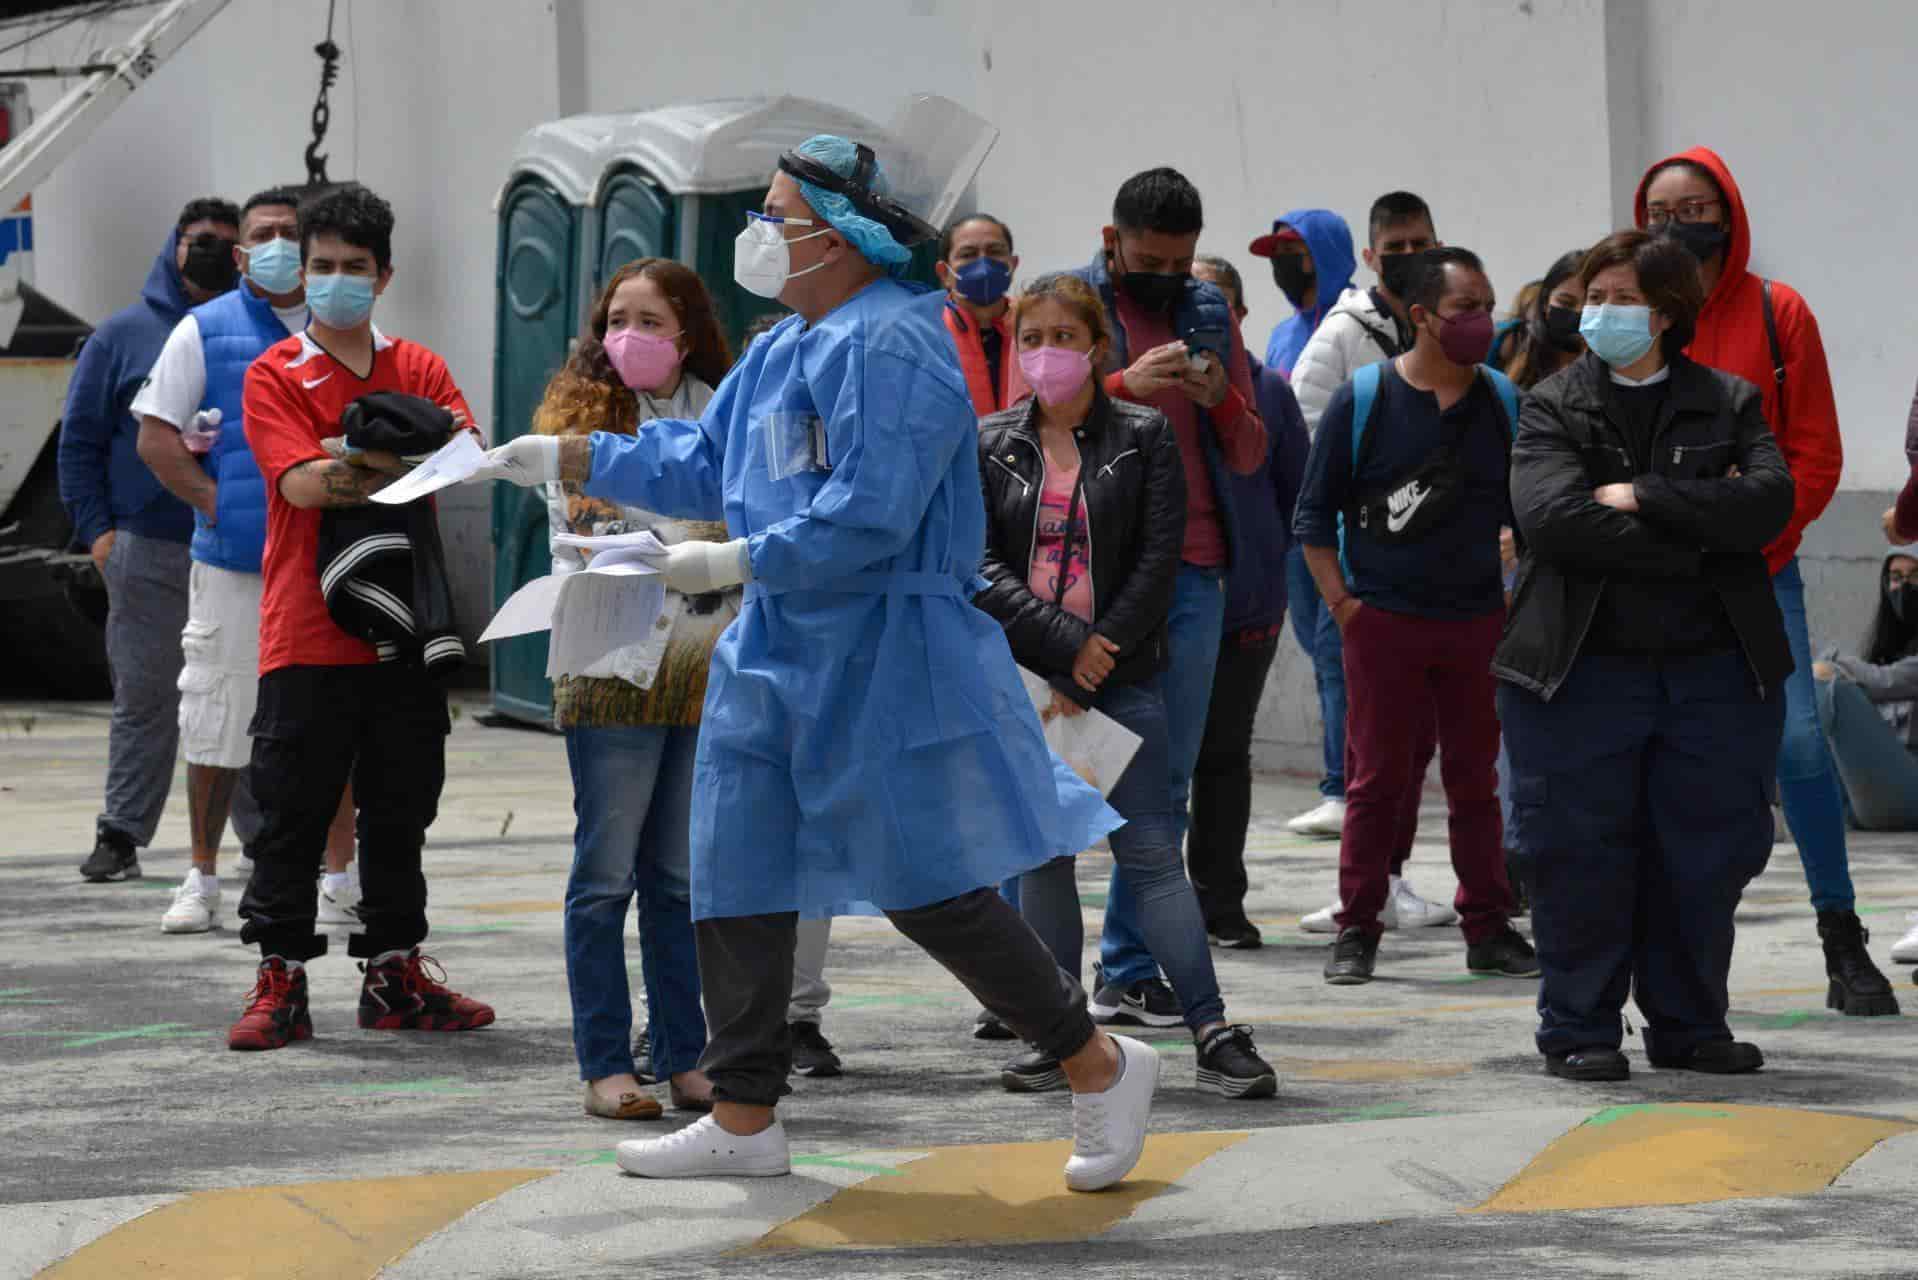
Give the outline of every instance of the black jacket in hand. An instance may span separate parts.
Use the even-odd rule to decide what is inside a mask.
[[[1511,494],[1524,553],[1507,627],[1492,668],[1497,677],[1550,699],[1580,654],[1603,592],[1619,592],[1625,608],[1635,587],[1689,584],[1719,599],[1762,695],[1780,685],[1794,666],[1762,549],[1785,528],[1793,509],[1794,483],[1765,421],[1758,389],[1741,379],[1677,356],[1646,456],[1633,456],[1626,435],[1607,413],[1608,368],[1589,352],[1528,393],[1513,451]],[[1632,482],[1640,510],[1628,514],[1595,501],[1594,491],[1605,484]],[[1682,653],[1685,637],[1674,637],[1675,651]]]
[[[1097,390],[1088,421],[1074,433],[1080,451],[1079,498],[1092,539],[1091,572],[1097,616],[1093,626],[1029,589],[1028,577],[1045,475],[1036,398],[984,418],[980,424],[980,462],[987,524],[986,549],[981,571],[990,584],[972,602],[1004,625],[1015,660],[1086,706],[1094,698],[1070,679],[1074,660],[1093,630],[1120,646],[1107,685],[1133,684],[1156,675],[1167,663],[1166,627],[1183,545],[1187,499],[1182,460],[1172,428],[1156,408],[1113,401]]]

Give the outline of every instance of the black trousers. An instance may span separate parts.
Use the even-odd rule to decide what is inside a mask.
[[[1702,1041],[1728,1040],[1728,979],[1735,939],[1734,914],[1746,885],[1764,869],[1772,849],[1770,797],[1785,714],[1781,689],[1759,699],[1743,657],[1734,653],[1681,658],[1581,657],[1549,703],[1514,685],[1500,685],[1498,704],[1511,762],[1514,842],[1533,868],[1533,923],[1540,966],[1538,1049],[1544,1054],[1622,1045],[1622,1008],[1630,992],[1644,1017],[1644,1048],[1654,1058],[1678,1058]]]
[[[1280,627],[1224,633],[1211,690],[1208,715],[1191,786],[1191,809],[1187,853],[1189,875],[1207,924],[1229,922],[1242,916],[1248,888],[1244,852],[1251,807],[1251,746],[1257,709],[1279,641]]]
[[[450,726],[445,693],[417,667],[397,662],[378,665],[280,668],[261,677],[248,778],[261,813],[261,828],[252,848],[256,868],[241,901],[242,940],[293,961],[323,955],[328,939],[315,931],[319,871],[328,828],[349,778],[354,788],[365,931],[349,939],[349,955],[366,958],[415,945],[427,936],[426,887],[420,861],[427,828],[435,818],[444,779],[444,746]]]
[[[1063,973],[1046,946],[995,888],[983,888],[920,908],[886,912],[894,926],[960,980],[982,1005],[1034,1047],[1063,1059],[1083,1048],[1094,1034],[1083,990]],[[787,912],[700,920],[695,924],[701,985],[710,1034],[699,1066],[712,1079],[717,1100],[772,1107],[788,1090],[791,1050],[787,1013],[792,984],[797,915]]]

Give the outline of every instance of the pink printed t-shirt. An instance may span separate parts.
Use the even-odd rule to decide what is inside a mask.
[[[1082,494],[1076,512],[1069,511],[1080,470],[1076,462],[1067,470],[1047,460],[1028,578],[1029,589],[1039,598],[1053,603],[1089,624],[1095,621],[1093,584],[1090,569],[1091,530],[1089,516]],[[1062,566],[1068,520],[1077,517],[1069,561]]]

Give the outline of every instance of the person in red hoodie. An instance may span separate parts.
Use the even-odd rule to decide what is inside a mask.
[[[1848,864],[1843,792],[1817,713],[1803,584],[1795,556],[1805,528],[1823,513],[1839,483],[1843,453],[1831,380],[1816,318],[1802,297],[1788,286],[1750,273],[1751,229],[1742,194],[1724,161],[1709,148],[1697,147],[1661,160],[1647,171],[1635,196],[1637,225],[1679,241],[1699,259],[1707,299],[1686,355],[1698,362],[1744,378],[1761,390],[1764,412],[1795,482],[1795,507],[1788,527],[1764,550],[1797,669],[1786,681],[1787,719],[1777,770],[1781,800],[1806,873],[1830,979],[1827,1006],[1849,1015],[1896,1015],[1900,1009],[1889,983],[1868,956],[1868,935],[1857,915]]]

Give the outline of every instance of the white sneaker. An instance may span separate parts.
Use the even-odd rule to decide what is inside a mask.
[[[362,895],[356,862],[349,868],[345,885],[336,893],[327,891],[323,877],[316,918],[316,923],[321,926],[358,926],[362,923],[358,910]]]
[[[190,869],[184,881],[174,892],[171,904],[162,917],[161,926],[165,933],[203,933],[215,927],[220,905],[220,891],[217,877],[206,876],[195,866]]]
[[[1313,809],[1288,821],[1287,829],[1295,834],[1324,837],[1336,837],[1341,834],[1346,812],[1346,800],[1334,797],[1326,799]]]
[[[722,1129],[710,1113],[676,1132],[658,1139],[622,1141],[616,1148],[616,1163],[625,1172],[648,1178],[739,1177],[766,1177],[790,1174],[790,1161],[786,1133],[777,1117],[769,1128],[756,1135],[738,1136]]]
[[[243,850],[238,856],[233,867],[236,877],[241,880],[247,880],[251,878],[255,867],[255,860]]]
[[[1391,877],[1387,899],[1377,919],[1384,930],[1454,923],[1458,916],[1450,909],[1419,898],[1402,877]],[[1327,906],[1300,919],[1301,928],[1307,932],[1334,934],[1340,932],[1335,917],[1343,905],[1337,900]]]
[[[1899,941],[1892,946],[1890,956],[1895,963],[1918,964],[1918,912],[1911,912],[1906,915],[1907,923],[1912,926]]]
[[[1135,1167],[1143,1151],[1153,1096],[1159,1080],[1160,1062],[1158,1052],[1145,1043],[1123,1036],[1111,1037],[1124,1056],[1120,1076],[1103,1093],[1073,1093],[1074,1152],[1065,1165],[1065,1179],[1069,1189],[1082,1192],[1097,1191],[1119,1182]]]
[[[1387,911],[1394,919],[1386,928],[1413,928],[1446,926],[1457,922],[1458,914],[1451,906],[1423,899],[1415,892],[1408,879],[1394,876]]]

